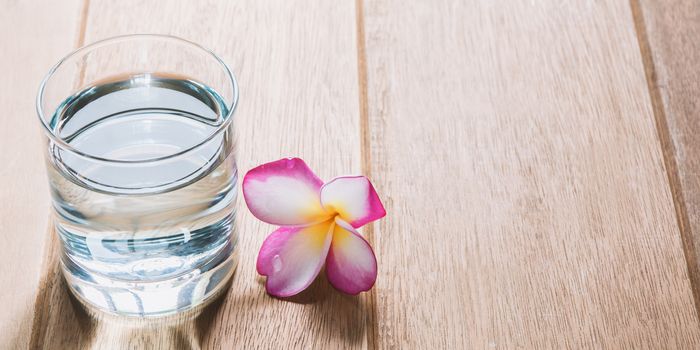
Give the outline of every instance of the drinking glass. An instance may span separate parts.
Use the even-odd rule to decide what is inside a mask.
[[[189,309],[210,300],[223,291],[236,266],[237,234],[234,226],[237,176],[233,115],[238,99],[238,88],[234,76],[220,58],[197,44],[171,36],[155,35],[130,35],[103,40],[74,51],[52,68],[41,84],[37,99],[37,111],[44,129],[45,159],[52,198],[54,223],[62,249],[60,263],[67,284],[75,296],[87,306],[113,314],[139,316],[158,316]]]

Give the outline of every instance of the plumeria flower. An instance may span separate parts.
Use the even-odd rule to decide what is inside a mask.
[[[265,222],[281,226],[267,237],[260,250],[257,261],[257,272],[267,277],[266,289],[272,296],[283,297],[292,296],[306,289],[315,279],[325,263],[328,281],[338,290],[353,295],[368,290],[374,285],[377,274],[377,262],[370,244],[355,230],[365,224],[383,217],[386,213],[375,190],[369,180],[363,176],[345,176],[336,178],[325,184],[311,171],[304,161],[298,158],[287,158],[258,166],[247,173],[243,181],[243,195],[252,215]]]

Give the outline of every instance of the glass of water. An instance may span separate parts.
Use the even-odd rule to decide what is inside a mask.
[[[81,48],[67,56],[52,68],[41,84],[37,100],[37,111],[45,132],[45,154],[53,206],[55,227],[62,247],[61,267],[68,285],[76,297],[88,306],[113,314],[139,316],[158,316],[189,309],[212,299],[223,291],[236,266],[237,236],[234,225],[237,175],[233,114],[237,104],[238,90],[234,76],[220,58],[197,44],[170,36],[154,35],[131,35],[108,39]]]

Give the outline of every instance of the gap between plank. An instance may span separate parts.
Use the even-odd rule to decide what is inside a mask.
[[[661,146],[664,165],[672,197],[683,248],[684,257],[686,262],[696,313],[700,319],[700,271],[697,262],[697,255],[693,242],[692,235],[693,235],[683,194],[677,163],[675,157],[675,152],[660,90],[656,83],[656,72],[654,66],[654,62],[643,13],[642,7],[638,0],[629,0],[636,34],[644,68],[648,91],[651,101],[658,138]]]
[[[87,24],[87,20],[89,9],[90,0],[84,0],[81,12],[79,31],[75,48],[79,48],[83,46],[85,41],[86,30]]]
[[[368,93],[367,78],[368,74],[367,67],[366,45],[363,0],[355,0],[356,35],[358,84],[359,106],[360,142],[361,172],[366,176],[371,178],[371,149],[368,108]],[[370,311],[367,320],[369,327],[367,334],[367,347],[370,349],[377,349],[376,343],[378,334],[377,316],[376,289],[374,288],[369,291],[368,300]],[[375,223],[365,226],[365,235],[368,241],[376,245],[376,241],[374,235],[374,225],[377,223]]]
[[[90,0],[84,0],[81,12],[80,23],[79,30],[75,47],[77,49],[85,45],[85,40],[89,9]],[[84,82],[85,78],[86,62],[86,58],[84,57],[81,65],[79,77],[78,84],[77,88],[81,87]]]

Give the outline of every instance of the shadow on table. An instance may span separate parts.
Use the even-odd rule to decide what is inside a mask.
[[[210,326],[218,314],[225,297],[226,292],[204,307],[174,316],[151,319],[122,318],[89,310],[71,294],[58,270],[47,288],[40,291],[41,295],[36,299],[44,302],[37,302],[31,340],[29,349],[193,349],[200,349],[203,340],[207,338]]]
[[[247,346],[253,343],[276,344],[283,347],[292,343],[309,347],[322,347],[331,344],[335,347],[348,348],[358,347],[367,337],[367,324],[373,323],[369,293],[358,296],[348,296],[334,290],[327,281],[324,273],[305,291],[291,298],[275,299],[262,293],[265,278],[258,278],[259,287],[249,288],[245,286],[227,290],[218,298],[203,308],[168,318],[145,320],[110,316],[88,312],[81,303],[73,297],[64,281],[58,264],[60,248],[55,236],[51,236],[35,305],[30,349],[151,349],[156,348],[175,349],[227,348]],[[241,266],[232,279],[234,284],[237,279],[253,277],[248,273],[240,271]]]
[[[226,348],[245,345],[257,340],[250,323],[236,317],[246,318],[237,314],[236,307],[242,305],[250,306],[267,304],[273,315],[277,313],[296,312],[299,318],[308,317],[307,323],[313,325],[313,329],[305,329],[303,324],[298,325],[300,333],[306,334],[304,344],[313,342],[339,344],[343,348],[355,348],[365,340],[367,319],[365,300],[359,297],[340,294],[331,287],[324,276],[318,278],[307,290],[292,298],[280,299],[257,295],[242,295],[226,292],[203,308],[174,316],[154,319],[123,318],[90,311],[72,295],[64,281],[59,269],[55,268],[51,277],[44,282],[37,300],[30,349],[181,349]],[[281,338],[267,343],[277,343],[282,346],[293,339],[285,339],[283,334],[276,334]],[[227,337],[221,340],[221,323],[226,323]],[[275,327],[278,322],[268,319],[269,324],[257,325],[263,328]],[[234,319],[222,322],[222,313],[229,313],[223,317]],[[300,313],[295,305],[302,306],[306,311]],[[253,313],[258,311],[247,309],[246,312]]]
[[[303,318],[292,319],[308,323],[296,325],[298,340],[309,345],[336,344],[343,348],[355,348],[364,341],[368,311],[367,300],[361,297],[344,295],[334,290],[323,274],[305,291],[291,298],[277,299],[268,296],[231,293],[229,289],[205,307],[174,316],[155,319],[142,319],[118,317],[89,311],[70,293],[56,261],[55,267],[49,268],[41,283],[37,298],[29,349],[177,349],[228,348],[262,340],[252,335],[266,328],[280,326],[279,313],[295,313]],[[283,345],[296,339],[286,339],[283,331],[264,342]],[[251,317],[251,313],[260,312],[250,308],[264,306],[273,311],[269,316]],[[247,316],[234,309],[243,305],[246,307]],[[227,335],[218,334],[222,327],[227,329]],[[257,320],[265,324],[251,324],[250,319]],[[264,285],[264,278],[259,278],[259,283]]]

